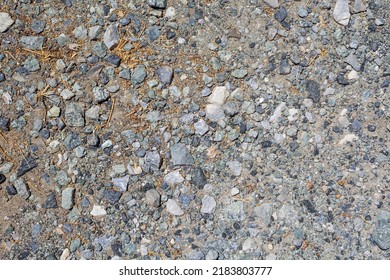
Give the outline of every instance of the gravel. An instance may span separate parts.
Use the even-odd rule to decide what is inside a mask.
[[[55,1],[8,1],[0,13],[0,204],[0,259],[152,259],[389,259],[390,178],[388,173],[389,151],[389,93],[390,75],[387,32],[389,1],[237,1],[191,1],[167,0],[128,1],[65,0]]]

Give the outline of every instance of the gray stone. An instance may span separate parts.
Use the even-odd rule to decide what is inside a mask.
[[[33,32],[37,34],[41,33],[41,31],[42,33],[44,29],[46,25],[46,23],[45,22],[38,19],[34,19],[31,24],[30,27]]]
[[[89,28],[88,35],[91,40],[97,40],[100,35],[102,31],[102,27],[100,26],[94,26]]]
[[[74,35],[76,39],[81,40],[85,40],[87,38],[88,30],[83,26],[77,26],[73,31],[73,35]]]
[[[85,125],[84,115],[84,111],[81,106],[77,103],[70,103],[66,105],[65,112],[65,121],[68,126],[81,127]]]
[[[167,0],[147,0],[146,2],[150,7],[154,8],[165,9],[167,4]]]
[[[167,211],[173,215],[178,216],[180,216],[184,214],[184,212],[176,201],[177,200],[172,199],[168,199],[167,204]]]
[[[93,93],[95,102],[100,103],[101,103],[109,99],[110,98],[110,94],[107,90],[100,87],[94,87],[93,89]]]
[[[145,167],[146,171],[152,170],[157,171],[160,169],[162,162],[161,156],[160,155],[158,151],[148,151],[150,152],[146,152],[145,159]]]
[[[164,67],[160,67],[156,72],[156,73],[158,77],[159,81],[165,85],[167,85],[171,84],[173,77],[173,70],[171,67],[167,66],[162,66]]]
[[[308,93],[308,97],[313,100],[312,101],[316,103],[320,102],[321,95],[320,94],[320,85],[316,82],[312,80],[307,80],[306,83],[306,90],[309,94]]]
[[[296,248],[300,248],[301,247],[304,240],[304,235],[303,231],[299,228],[295,228],[297,229],[294,229],[294,236],[293,243]]]
[[[366,5],[364,4],[362,0],[355,0],[353,6],[353,11],[354,13],[358,13],[366,11],[367,9]]]
[[[112,180],[113,185],[116,190],[123,192],[127,191],[127,189],[128,183],[130,178],[129,175],[126,175],[126,176],[114,178]]]
[[[149,40],[152,42],[156,40],[157,40],[160,35],[160,31],[158,27],[154,25],[152,26],[146,30],[146,34]]]
[[[79,135],[77,132],[70,132],[72,131],[68,132],[65,138],[64,143],[64,144],[68,150],[72,150],[80,145],[81,143]]]
[[[102,197],[112,204],[116,204],[118,202],[122,195],[122,193],[114,190],[108,189],[104,189],[102,193]]]
[[[124,79],[127,80],[131,80],[131,74],[130,69],[126,68],[122,70],[119,73],[119,77]]]
[[[38,165],[35,159],[31,157],[30,157],[26,159],[22,159],[21,163],[17,171],[17,177],[21,177],[22,176],[33,169],[37,167]]]
[[[161,196],[155,189],[151,189],[146,192],[146,202],[151,206],[156,208],[160,206]]]
[[[65,90],[62,90],[61,95],[60,93],[61,97],[65,100],[69,100],[72,99],[75,95],[76,94],[71,91],[67,89],[63,89]]]
[[[54,209],[58,208],[56,197],[56,196],[55,192],[50,192],[46,200],[42,206],[43,208],[48,209],[52,208]]]
[[[333,12],[333,17],[336,22],[344,26],[347,26],[349,22],[351,14],[350,15],[349,9],[348,0],[337,0]]]
[[[93,53],[100,58],[102,58],[106,56],[107,54],[107,49],[105,45],[101,42],[97,42],[97,43],[93,45],[92,50]],[[101,69],[99,65],[95,66],[99,68],[96,68],[100,71]]]
[[[31,193],[29,189],[29,188],[25,182],[26,181],[22,178],[18,178],[14,183],[14,187],[16,188],[18,195],[22,198],[27,200],[30,197]]]
[[[70,251],[70,252],[74,253],[81,245],[81,243],[80,239],[77,238],[77,239],[72,240],[69,247]]]
[[[61,186],[65,186],[71,181],[68,176],[66,172],[62,170],[58,171],[55,177],[55,181]]]
[[[176,170],[169,173],[164,177],[164,182],[169,185],[172,186],[176,184],[180,184],[180,183],[184,182],[184,179],[179,172],[179,171]]]
[[[46,40],[46,38],[41,36],[22,36],[20,40],[21,45],[25,48],[29,49],[30,50],[34,50],[39,51],[37,50],[42,50],[44,44]]]
[[[264,0],[270,7],[275,8],[279,7],[279,1],[277,0]]]
[[[172,161],[174,165],[190,165],[194,164],[194,160],[192,156],[184,144],[183,144],[177,143],[179,144],[173,144],[170,149],[171,153]]]
[[[232,76],[238,79],[241,79],[245,77],[246,75],[247,77],[248,71],[244,68],[239,68],[241,69],[236,69],[232,72]]]
[[[225,217],[229,220],[237,221],[241,221],[245,220],[244,203],[241,201],[236,201],[225,207]]]
[[[116,24],[111,24],[106,30],[104,34],[103,39],[104,43],[109,50],[112,50],[118,45],[119,41],[119,33]]]
[[[226,163],[228,164],[227,165],[232,173],[233,176],[237,176],[236,177],[241,175],[242,170],[241,163],[237,161],[230,161]]]
[[[251,238],[247,238],[244,242],[242,246],[242,250],[245,251],[252,251],[257,249],[257,245],[256,241]]]
[[[200,249],[195,249],[197,250],[193,250],[189,252],[187,256],[188,260],[203,260],[205,259],[205,255],[204,254]]]
[[[301,5],[298,9],[297,13],[300,17],[304,18],[308,16],[308,12],[306,8],[302,6]]]
[[[220,120],[223,120],[225,117],[224,111],[221,105],[211,104],[207,104],[205,109],[206,113],[206,118],[212,121],[216,122]]]
[[[286,19],[287,15],[287,12],[286,8],[282,6],[282,7],[277,10],[274,15],[274,17],[278,22],[282,22]]]
[[[271,219],[273,212],[273,208],[271,204],[269,203],[264,203],[259,206],[255,207],[253,211],[255,216],[258,217],[263,225],[267,226],[271,223]]]
[[[133,85],[137,85],[142,83],[146,77],[147,75],[146,69],[144,65],[137,65],[133,72],[131,76],[131,82]]]
[[[209,128],[205,121],[203,119],[199,119],[195,124],[194,122],[194,126],[196,134],[203,136],[205,134],[209,131]]]
[[[351,53],[347,58],[346,57],[344,61],[354,68],[357,71],[361,71],[361,63],[359,62],[357,57]]]
[[[378,247],[383,250],[387,250],[390,249],[390,224],[389,220],[379,220],[377,224],[376,228],[372,236],[373,240]]]
[[[217,251],[213,249],[212,249],[208,251],[206,255],[206,260],[217,260],[219,256],[219,255],[218,251]]]
[[[2,33],[8,30],[14,23],[14,21],[8,13],[4,12],[0,12],[0,33]]]
[[[191,175],[191,183],[199,188],[202,188],[207,182],[207,178],[204,172],[201,167],[196,167],[193,171]]]
[[[202,200],[201,214],[202,213],[213,213],[215,211],[216,203],[215,199],[212,197],[208,195],[205,195]]]
[[[63,209],[69,210],[73,208],[74,202],[74,197],[75,189],[71,187],[68,187],[62,191],[62,196],[61,205]]]

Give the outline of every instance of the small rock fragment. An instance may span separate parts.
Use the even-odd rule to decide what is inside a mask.
[[[150,7],[155,8],[161,9],[165,9],[167,4],[167,0],[147,0],[146,2]]]
[[[205,195],[202,200],[201,214],[202,213],[213,213],[215,211],[216,203],[215,199],[212,197],[208,195]]]
[[[18,178],[14,183],[14,187],[16,188],[18,195],[22,198],[26,200],[30,197],[31,194],[29,189],[23,178]]]
[[[171,147],[171,153],[172,161],[174,165],[190,165],[194,164],[194,160],[192,156],[184,144],[183,144],[177,143],[179,144],[173,144]]]
[[[336,22],[344,26],[347,26],[349,22],[351,14],[350,15],[349,9],[348,0],[337,0],[333,12],[333,17]]]
[[[106,30],[103,37],[103,40],[105,44],[109,50],[112,50],[118,45],[119,41],[119,34],[117,26],[115,24],[111,24]]]
[[[70,103],[66,105],[65,112],[65,120],[67,125],[70,126],[79,127],[83,127],[85,124],[84,115],[84,111],[80,105],[76,103]]]
[[[156,72],[158,78],[162,84],[167,85],[171,84],[173,77],[173,70],[171,67],[167,66],[162,66],[164,67],[160,67]]]
[[[73,208],[74,202],[74,195],[75,189],[71,187],[68,187],[62,191],[62,201],[61,205],[63,209],[69,210]]]
[[[168,199],[167,204],[167,211],[172,214],[176,216],[180,216],[184,214],[184,212],[176,201],[177,200],[172,199]]]
[[[21,177],[22,176],[33,169],[38,166],[38,165],[34,158],[30,157],[26,159],[24,159],[22,160],[20,165],[17,171],[17,177]]]
[[[8,30],[14,23],[14,21],[8,13],[4,12],[0,12],[0,33],[2,33]]]
[[[91,212],[89,213],[93,216],[98,217],[105,216],[107,213],[103,206],[95,205],[93,205],[93,208]]]
[[[146,200],[148,204],[156,208],[160,206],[161,195],[154,189],[151,189],[146,192]]]
[[[112,179],[112,182],[115,189],[119,191],[123,192],[127,191],[127,187],[129,180],[129,175],[126,175],[126,176],[115,178]]]

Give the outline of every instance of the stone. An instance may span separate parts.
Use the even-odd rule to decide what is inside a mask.
[[[390,224],[389,219],[386,220],[384,219],[378,221],[377,225],[374,232],[372,236],[373,240],[378,247],[383,250],[386,250],[390,249]]]
[[[170,85],[172,81],[173,77],[173,70],[171,67],[167,66],[162,66],[164,67],[160,67],[156,72],[158,78],[160,82],[164,85]]]
[[[242,79],[247,76],[248,72],[245,68],[241,68],[239,69],[235,69],[232,73],[232,75],[233,77],[238,79]]]
[[[351,53],[347,58],[346,57],[344,61],[354,68],[354,70],[359,71],[361,71],[361,64],[358,60],[356,56]]]
[[[259,206],[255,207],[253,211],[254,215],[259,218],[261,222],[264,226],[268,226],[271,222],[271,218],[273,213],[273,209],[272,204],[268,203],[264,203]]]
[[[213,213],[215,210],[216,206],[216,202],[214,198],[208,195],[206,195],[202,198],[202,202],[201,213]]]
[[[208,102],[211,104],[219,105],[223,105],[229,95],[229,92],[228,92],[226,87],[224,86],[219,86],[214,88],[211,94],[208,98]]]
[[[286,19],[287,15],[287,11],[285,7],[281,6],[283,7],[281,7],[275,12],[274,17],[278,22],[282,22]]]
[[[192,156],[185,145],[180,143],[176,144],[173,144],[170,149],[173,165],[177,166],[186,165],[192,165],[194,164],[194,160]]]
[[[245,251],[252,251],[257,249],[257,245],[255,241],[251,238],[247,238],[244,242],[242,246],[242,250]]]
[[[28,49],[31,50],[37,51],[42,50],[44,44],[46,40],[46,38],[42,36],[23,36],[20,38],[20,42],[23,47]]]
[[[4,183],[6,181],[6,177],[1,173],[0,174],[0,184]]]
[[[308,97],[313,100],[312,101],[316,103],[320,102],[321,95],[320,94],[320,85],[316,82],[312,80],[307,80],[306,83],[306,90],[308,93]]]
[[[210,249],[206,255],[206,258],[204,259],[209,260],[217,260],[219,256],[219,255],[218,251],[217,251],[213,249],[211,249],[211,251]]]
[[[101,217],[106,215],[107,213],[104,207],[105,206],[93,205],[93,209],[91,210],[90,214],[95,217]]]
[[[207,104],[205,108],[206,116],[206,118],[212,121],[217,122],[220,120],[223,120],[225,117],[224,111],[221,105],[211,104]]]
[[[275,8],[279,7],[279,1],[277,0],[264,0],[266,4],[268,4],[270,7]]]
[[[151,206],[156,208],[160,206],[161,196],[155,189],[151,189],[146,192],[146,202]]]
[[[54,209],[58,208],[56,197],[56,196],[55,192],[50,192],[46,199],[46,200],[42,206],[43,208],[48,209]]]
[[[62,196],[61,205],[63,209],[70,210],[73,208],[74,202],[74,197],[75,189],[72,187],[68,187],[62,191]]]
[[[59,107],[55,106],[51,107],[53,108],[49,108],[51,109],[47,111],[47,117],[50,118],[55,118],[60,116],[61,109]]]
[[[205,121],[203,119],[199,119],[195,124],[194,122],[195,133],[201,136],[202,136],[208,132],[209,130],[209,128]]]
[[[207,182],[207,178],[204,172],[201,167],[196,167],[193,171],[191,175],[191,183],[199,188],[203,188],[204,184],[205,186]]]
[[[127,189],[128,183],[130,178],[129,175],[126,175],[126,176],[115,178],[112,179],[112,182],[115,189],[121,192],[123,192],[127,191]]]
[[[184,212],[176,201],[177,200],[172,199],[168,199],[166,209],[167,207],[167,211],[173,215],[177,216],[181,216],[185,213]]]
[[[98,25],[96,26],[90,27],[88,33],[89,38],[92,40],[97,40],[100,35],[102,31],[102,27]]]
[[[176,170],[169,173],[164,177],[164,182],[170,186],[172,186],[176,184],[179,184],[184,182],[184,179],[179,172],[179,171]]]
[[[146,69],[144,65],[140,64],[142,65],[137,65],[133,72],[131,76],[131,82],[133,85],[137,85],[142,83],[146,77],[147,75]]]
[[[165,9],[167,4],[167,0],[147,0],[146,2],[150,7],[158,9]]]
[[[337,0],[333,11],[333,17],[335,21],[341,25],[346,26],[348,25],[350,19],[351,13],[350,15],[349,9],[348,0]]]
[[[225,216],[228,220],[237,221],[242,221],[246,218],[244,210],[244,203],[241,201],[237,201],[232,203],[231,204],[226,206],[224,210],[225,214]]]
[[[67,89],[66,89],[62,90],[62,91],[60,95],[64,100],[68,100],[72,99],[75,95],[76,94],[71,91]]]
[[[110,98],[110,94],[107,90],[100,87],[94,87],[92,91],[93,91],[94,101],[97,103],[102,103]]]
[[[115,190],[108,189],[104,189],[102,193],[102,197],[106,199],[106,200],[112,204],[116,204],[118,202],[122,195],[122,193]]]
[[[156,171],[157,171],[160,169],[162,162],[161,156],[160,155],[158,151],[150,151],[145,153],[145,164],[144,169],[147,171],[151,170]]]
[[[195,249],[197,250],[193,250],[188,253],[187,258],[189,260],[203,260],[205,259],[205,255],[204,254],[200,249]]]
[[[18,195],[22,198],[26,200],[30,197],[31,193],[29,189],[29,188],[25,182],[23,178],[18,178],[14,183],[14,187],[16,188]]]
[[[146,30],[146,34],[150,42],[152,42],[156,40],[157,40],[160,35],[160,31],[158,27],[154,25],[152,26]]]
[[[0,33],[6,32],[9,28],[10,27],[14,24],[14,21],[8,13],[4,12],[0,12]]]
[[[242,170],[241,163],[237,161],[229,161],[231,162],[227,162],[227,166],[229,167],[231,172],[232,172],[233,176],[237,176],[236,177],[241,175]]]
[[[87,38],[88,30],[83,26],[78,26],[72,31],[74,32],[72,32],[76,39],[81,40],[85,40]]]
[[[118,45],[119,41],[119,33],[116,24],[111,24],[106,30],[103,36],[103,39],[104,43],[109,50],[112,50]]]
[[[69,182],[70,184],[71,180],[68,176],[66,172],[63,170],[59,170],[61,171],[58,171],[54,179],[60,186],[66,186]]]
[[[83,127],[85,124],[84,115],[84,111],[81,106],[77,103],[69,103],[66,105],[65,112],[65,121],[68,126],[79,127]]]
[[[30,72],[35,72],[39,70],[40,69],[40,65],[38,59],[37,60],[34,56],[30,56],[23,62],[23,66]]]
[[[306,8],[302,6],[300,6],[297,11],[297,14],[302,18],[304,18],[308,16],[308,12]]]
[[[22,159],[21,163],[17,171],[17,177],[21,177],[22,176],[33,169],[37,167],[38,165],[35,159],[31,157],[30,157],[26,159]]]
[[[352,9],[354,13],[358,13],[366,11],[367,9],[366,5],[364,4],[362,0],[355,0],[353,5],[353,9]]]
[[[107,55],[105,60],[109,63],[116,67],[118,67],[119,66],[121,62],[121,58],[118,55],[114,54],[110,54],[108,55]]]

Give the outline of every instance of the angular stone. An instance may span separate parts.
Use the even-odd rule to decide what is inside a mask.
[[[146,192],[146,200],[149,205],[157,208],[158,207],[160,206],[161,195],[154,189],[151,189]]]
[[[192,156],[184,144],[183,144],[177,143],[179,144],[173,144],[170,149],[171,153],[172,161],[174,165],[190,165],[194,164],[194,160]]]
[[[366,11],[367,9],[366,5],[364,4],[362,0],[355,0],[354,3],[353,7],[353,11],[354,13],[358,13]]]
[[[14,187],[16,188],[18,195],[22,198],[27,200],[30,197],[31,193],[28,187],[23,178],[18,178],[14,183]]]
[[[260,218],[260,221],[266,226],[267,226],[271,223],[271,219],[273,212],[273,208],[271,204],[269,203],[264,203],[259,206],[255,207],[253,211],[254,211],[254,215],[259,218]]]
[[[179,184],[185,181],[184,180],[184,179],[179,172],[180,171],[173,171],[169,173],[164,177],[164,182],[171,186],[176,185],[174,184]]]
[[[333,17],[336,22],[344,26],[347,26],[349,22],[350,18],[351,15],[349,11],[348,0],[337,0],[333,12]]]
[[[167,0],[147,0],[146,2],[150,7],[155,8],[161,9],[165,9],[167,4]]]
[[[242,201],[236,201],[238,202],[234,202],[229,205],[225,207],[225,217],[229,220],[237,221],[241,221],[245,220],[245,218],[244,205]]]
[[[206,118],[212,121],[216,122],[220,120],[223,120],[225,117],[224,111],[221,105],[211,104],[207,104],[205,110],[206,114]]]
[[[106,46],[109,50],[112,50],[118,45],[119,41],[119,34],[117,26],[115,24],[111,24],[106,30],[103,37],[103,40]]]
[[[242,170],[241,163],[237,161],[231,161],[227,163],[227,165],[230,169],[230,170],[232,173],[232,175],[236,176],[236,177],[241,175]]]
[[[74,202],[74,197],[75,189],[71,187],[68,187],[62,191],[62,200],[61,205],[63,209],[70,210],[73,208]]]
[[[115,178],[112,179],[112,182],[115,189],[121,192],[123,192],[127,191],[127,188],[129,180],[129,175],[126,175],[126,176]]]
[[[195,124],[194,122],[194,126],[196,134],[203,136],[205,134],[209,131],[209,128],[205,121],[203,119],[199,119]]]
[[[239,79],[243,79],[246,75],[247,76],[248,73],[246,69],[242,68],[238,69],[236,69],[232,72],[232,76],[235,78]]]
[[[344,61],[350,65],[353,69],[359,72],[361,71],[361,64],[358,59],[355,55],[351,53],[347,58],[346,57]]]
[[[390,222],[387,220],[379,220],[376,228],[372,236],[375,243],[379,248],[383,250],[387,250],[390,249]]]
[[[46,209],[50,209],[50,208],[54,209],[58,208],[56,197],[56,196],[55,192],[51,192],[47,197],[47,198],[43,205],[41,206]]]
[[[160,67],[156,72],[158,78],[162,84],[167,85],[171,84],[173,77],[173,70],[171,67],[167,66],[162,66],[164,67]]]
[[[219,86],[214,88],[211,94],[208,98],[208,102],[211,104],[219,105],[223,105],[229,95],[229,92],[228,92],[226,87],[224,86]]]
[[[111,204],[116,204],[118,202],[122,195],[122,193],[114,190],[109,190],[105,189],[102,193],[103,198],[107,199]]]
[[[193,171],[191,175],[191,183],[199,188],[202,188],[207,182],[207,178],[204,172],[201,167],[196,167]]]
[[[205,195],[202,200],[201,214],[202,213],[213,213],[215,211],[216,203],[215,199],[212,197],[208,195]]]
[[[167,211],[173,215],[178,216],[180,216],[184,214],[184,212],[176,201],[177,200],[172,199],[168,199],[167,204]]]
[[[105,216],[107,213],[104,207],[105,206],[93,205],[93,208],[91,212],[89,213],[93,216],[98,217]]]
[[[2,33],[8,30],[14,23],[14,21],[8,13],[4,12],[0,12],[0,33]]]
[[[162,162],[161,156],[160,155],[158,151],[149,151],[151,152],[146,152],[145,159],[145,170],[149,171],[150,170],[157,171],[160,169]]]
[[[316,82],[312,80],[307,80],[306,85],[306,89],[309,94],[308,97],[313,100],[313,102],[317,103],[320,102],[320,96],[321,98],[320,91],[320,85]]]
[[[133,72],[131,76],[131,82],[133,85],[137,85],[142,83],[146,77],[147,75],[146,69],[144,65],[140,64],[142,65],[137,65]]]
[[[79,127],[83,127],[85,124],[84,115],[84,111],[80,105],[76,103],[70,103],[66,105],[65,112],[65,120],[67,125],[70,126]]]
[[[20,40],[21,45],[25,48],[29,49],[30,50],[42,50],[44,44],[46,40],[46,38],[41,36],[22,36]]]
[[[29,157],[31,158],[24,159],[22,160],[20,165],[17,171],[17,177],[21,177],[22,176],[33,169],[38,166],[38,165],[35,160],[36,159]]]
[[[264,0],[270,7],[275,8],[279,7],[279,1],[277,0]]]

